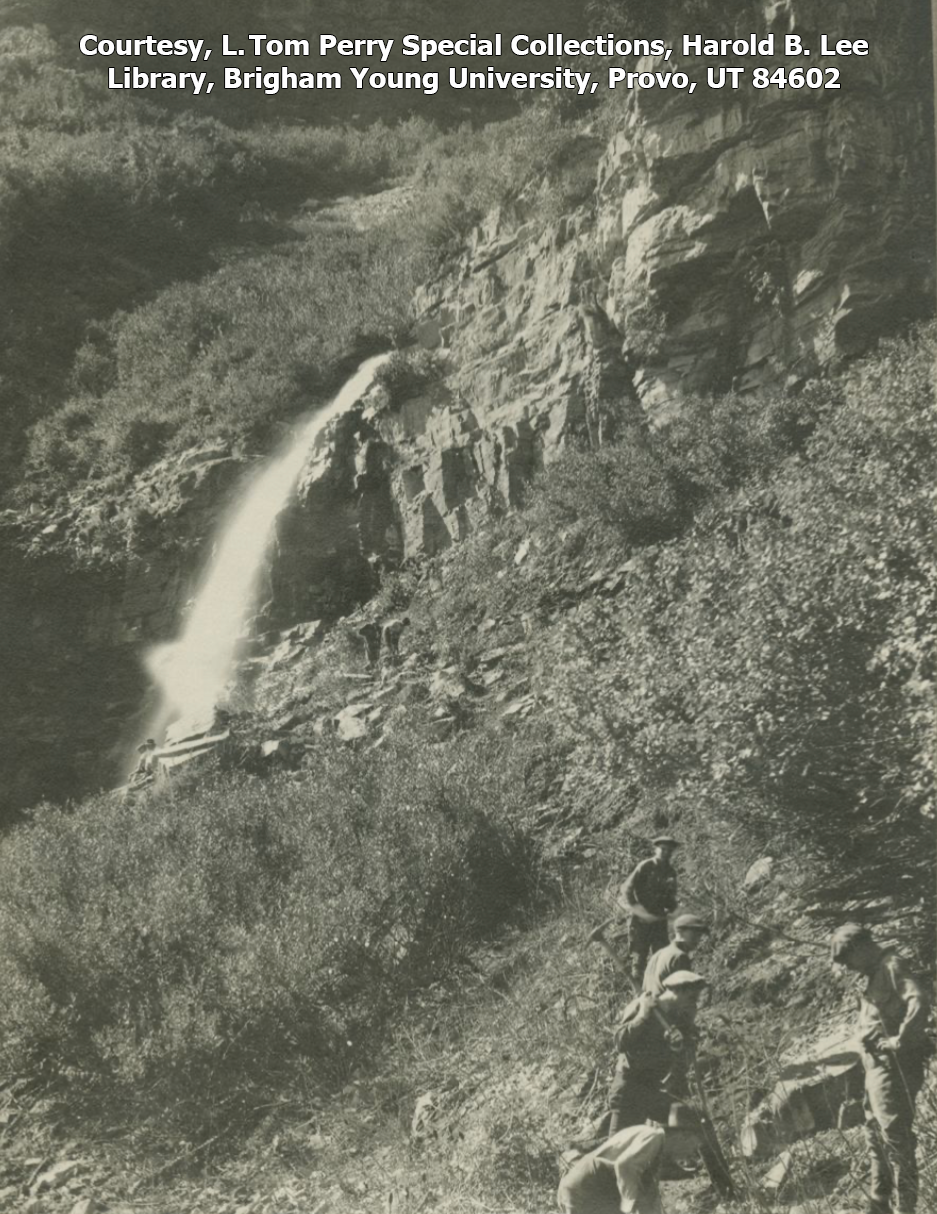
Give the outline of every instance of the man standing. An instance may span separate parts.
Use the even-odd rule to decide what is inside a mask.
[[[695,1056],[697,1033],[695,1021],[699,996],[706,985],[705,979],[690,970],[669,975],[663,982],[664,992],[659,996],[643,994],[628,1005],[615,1031],[618,1062],[608,1101],[611,1114],[610,1132],[651,1120],[666,1121],[674,1096],[686,1094],[687,1075]]]
[[[630,947],[635,983],[641,983],[649,955],[668,945],[667,916],[675,910],[677,903],[677,878],[671,861],[678,844],[673,837],[662,835],[652,840],[654,851],[653,856],[640,862],[624,883],[622,897],[630,912]]]
[[[364,639],[368,666],[375,666],[379,660],[381,641],[381,627],[374,621],[366,621],[357,630],[359,635]]]
[[[662,1162],[689,1159],[699,1151],[702,1137],[698,1119],[692,1110],[681,1104],[673,1104],[666,1117],[666,1130],[657,1125],[636,1125],[620,1130],[599,1147],[578,1161],[561,1180],[557,1196],[561,1212],[568,1214],[662,1214],[659,1181]]]
[[[408,617],[390,619],[383,624],[382,635],[386,658],[395,665],[399,660],[399,647],[401,635],[410,622]]]
[[[858,1030],[865,1076],[864,1105],[871,1166],[869,1214],[913,1214],[917,1207],[918,1175],[913,1124],[916,1097],[922,1085],[928,1051],[925,1030],[929,1006],[923,988],[899,953],[879,947],[868,929],[852,922],[839,927],[831,939],[831,960],[862,977]]]
[[[659,996],[664,991],[664,980],[672,974],[693,969],[692,957],[709,928],[705,920],[695,914],[682,914],[673,921],[674,939],[669,945],[652,954],[644,974],[643,992]]]

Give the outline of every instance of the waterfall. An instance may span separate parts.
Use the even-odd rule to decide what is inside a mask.
[[[327,425],[349,409],[372,384],[377,369],[390,355],[382,354],[366,360],[327,406],[298,427],[284,448],[245,484],[244,490],[220,528],[212,554],[190,612],[176,641],[152,649],[146,664],[160,696],[159,728],[179,719],[202,721],[210,719],[234,670],[238,645],[246,621],[254,607],[265,556],[273,539],[275,519],[285,507],[316,440]]]

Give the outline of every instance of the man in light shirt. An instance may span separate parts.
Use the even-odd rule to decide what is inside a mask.
[[[669,1112],[666,1129],[656,1124],[633,1125],[619,1131],[599,1147],[579,1160],[561,1180],[557,1196],[560,1209],[565,1214],[662,1214],[659,1184],[661,1167],[664,1162],[687,1160],[698,1153],[702,1140],[700,1124],[694,1111],[683,1104],[673,1104]]]
[[[864,1105],[870,1158],[870,1214],[916,1214],[918,1194],[917,1142],[913,1127],[916,1098],[922,1086],[930,1047],[926,1033],[929,1008],[925,990],[899,953],[879,947],[866,927],[848,922],[835,931],[831,940],[831,960],[860,976],[858,1037],[861,1044],[865,1079]]]

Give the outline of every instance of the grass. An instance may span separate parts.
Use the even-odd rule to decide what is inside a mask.
[[[236,130],[215,120],[176,115],[108,91],[98,77],[66,67],[53,40],[38,27],[0,31],[0,87],[6,99],[0,124],[0,260],[11,305],[0,324],[7,443],[0,475],[27,500],[46,500],[90,478],[132,474],[169,452],[206,440],[241,438],[264,445],[274,422],[289,418],[330,392],[352,359],[406,339],[410,293],[454,249],[491,205],[513,195],[543,166],[555,165],[557,199],[570,178],[563,157],[579,136],[536,107],[505,123],[442,132],[425,119],[319,128],[281,123]],[[410,179],[418,197],[405,218],[379,222],[370,233],[319,224],[308,235],[286,222],[295,207]]]
[[[269,446],[276,426],[331,394],[349,367],[367,353],[407,341],[411,291],[450,253],[493,202],[517,190],[543,159],[558,158],[574,134],[537,112],[485,132],[436,133],[425,121],[359,131],[276,128],[243,133],[185,119],[76,133],[42,129],[29,135],[6,170],[6,194],[0,187],[0,262],[5,256],[16,307],[9,312],[7,365],[11,431],[8,477],[19,481],[19,501],[47,501],[85,481],[132,475],[166,455],[209,440]],[[367,231],[324,222],[293,230],[280,219],[299,199],[367,189],[411,173],[416,197],[406,216],[389,216]],[[41,239],[48,272],[37,280],[21,253]],[[217,264],[223,245],[238,241],[242,251]],[[76,295],[72,278],[88,279],[93,287]]]
[[[0,967],[9,996],[4,1011],[2,1068],[7,1074],[67,1077],[74,1108],[85,1100],[118,1102],[170,1132],[206,1133],[250,1124],[252,1113],[299,1067],[315,1089],[329,1091],[365,1062],[401,999],[447,972],[470,943],[494,932],[529,895],[535,855],[510,818],[519,794],[513,765],[491,767],[472,741],[446,753],[398,736],[380,757],[368,759],[325,745],[301,777],[264,780],[231,774],[131,805],[95,798],[68,814],[45,808],[7,839],[2,856]]]

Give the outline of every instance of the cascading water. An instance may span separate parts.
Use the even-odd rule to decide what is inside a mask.
[[[178,640],[153,649],[146,663],[160,696],[159,718],[151,733],[176,720],[203,721],[211,717],[232,674],[245,622],[253,608],[265,556],[273,538],[275,520],[286,505],[318,435],[333,420],[348,410],[369,389],[378,368],[390,355],[384,354],[367,359],[327,406],[299,427],[283,451],[249,482],[240,501],[221,528],[211,561]]]

